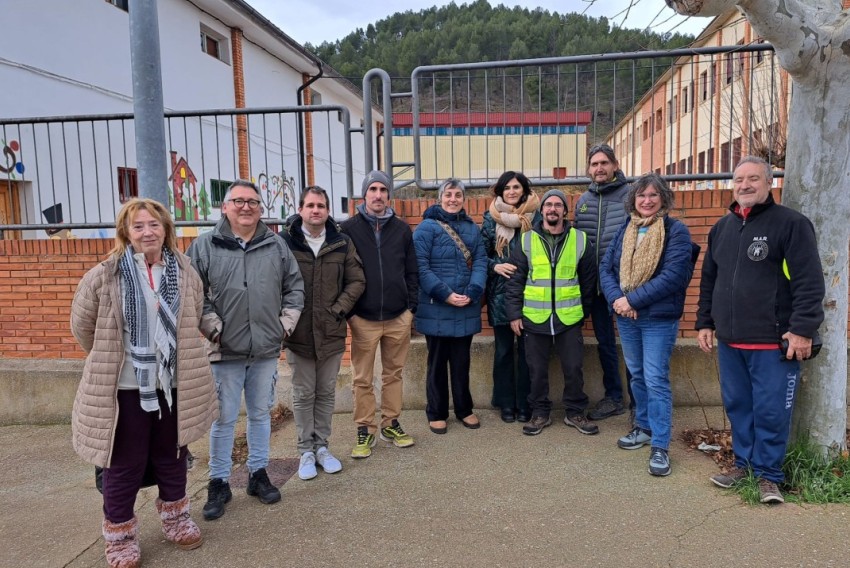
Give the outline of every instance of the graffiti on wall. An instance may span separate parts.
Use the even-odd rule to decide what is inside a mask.
[[[5,173],[9,175],[10,179],[16,179],[16,175],[23,175],[25,171],[25,167],[22,161],[18,161],[16,153],[20,150],[20,143],[16,140],[12,140],[7,143],[5,140],[0,140],[0,144],[2,144],[3,161],[0,164],[0,173]]]
[[[197,186],[197,180],[188,163],[183,157],[178,157],[177,151],[171,151],[171,173],[168,179],[171,183],[171,190],[169,194],[169,200],[175,221],[194,221],[199,219],[199,213],[198,209],[199,201]]]
[[[266,213],[269,217],[273,216],[277,211],[277,206],[280,202],[280,219],[286,219],[297,212],[297,201],[295,193],[294,176],[287,177],[285,170],[279,175],[274,175],[270,177],[264,172],[258,175],[256,182],[260,190],[261,199]]]

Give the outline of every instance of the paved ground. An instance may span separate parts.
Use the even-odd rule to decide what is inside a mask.
[[[735,496],[714,487],[706,478],[717,470],[712,461],[675,441],[671,451],[674,471],[668,478],[653,478],[646,473],[648,450],[622,451],[614,443],[626,430],[626,415],[600,422],[602,433],[589,438],[564,425],[558,412],[555,423],[536,438],[521,436],[519,425],[503,425],[495,411],[481,411],[483,427],[473,432],[450,420],[447,436],[430,434],[423,412],[406,412],[401,423],[417,439],[416,447],[399,449],[380,443],[371,458],[356,462],[347,456],[355,435],[350,415],[336,415],[331,449],[343,460],[344,471],[305,482],[293,477],[282,487],[283,501],[267,507],[237,490],[224,518],[205,523],[199,512],[205,498],[207,447],[201,442],[191,448],[200,460],[190,475],[190,491],[206,542],[196,551],[179,551],[162,539],[153,505],[154,490],[144,490],[137,502],[144,566],[153,567],[370,566],[558,567],[562,566],[707,567],[844,567],[850,563],[847,534],[850,506],[746,506]],[[93,469],[72,453],[69,426],[14,426],[0,428],[0,461],[4,475],[0,490],[0,567],[105,566],[100,528],[101,502],[93,482]],[[277,458],[296,458],[294,426],[290,423],[273,435],[272,455]],[[701,410],[676,409],[675,429],[706,426]],[[710,417],[719,425],[717,412]]]

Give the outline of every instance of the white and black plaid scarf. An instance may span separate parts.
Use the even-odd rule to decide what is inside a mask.
[[[163,258],[165,265],[158,291],[157,319],[153,339],[149,333],[150,328],[145,297],[136,264],[134,260],[134,249],[129,245],[119,263],[120,273],[124,283],[124,317],[130,331],[131,355],[136,378],[139,386],[141,407],[147,412],[160,411],[157,395],[157,378],[170,408],[172,403],[171,398],[172,380],[176,365],[176,334],[177,328],[176,315],[179,311],[180,302],[178,286],[178,264],[175,256],[169,249],[163,248]],[[160,355],[157,362],[157,350]]]

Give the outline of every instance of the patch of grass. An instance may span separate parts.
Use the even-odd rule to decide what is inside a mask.
[[[824,504],[829,503],[850,503],[850,456],[847,451],[828,457],[823,456],[821,448],[808,441],[800,441],[789,445],[783,466],[786,480],[781,489],[787,502]],[[751,475],[735,486],[734,491],[748,504],[759,504],[758,481]]]

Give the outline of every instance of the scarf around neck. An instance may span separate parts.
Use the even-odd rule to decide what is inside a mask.
[[[496,240],[495,249],[498,256],[501,258],[518,228],[522,234],[531,229],[532,221],[535,213],[539,207],[539,198],[533,191],[523,203],[516,207],[505,203],[502,197],[498,196],[490,203],[489,211],[496,224]]]
[[[156,390],[159,384],[170,408],[172,404],[171,393],[174,373],[176,366],[176,350],[177,314],[180,308],[178,281],[179,268],[176,257],[169,249],[163,247],[163,259],[165,266],[157,293],[157,312],[153,337],[149,336],[151,328],[143,286],[149,285],[141,282],[132,246],[128,246],[119,262],[119,269],[124,285],[124,317],[130,331],[131,359],[139,387],[141,408],[148,412],[160,411]]]
[[[664,218],[667,214],[666,209],[661,209],[653,217],[645,218],[636,213],[632,213],[630,221],[625,230],[622,247],[622,252],[620,264],[620,286],[624,294],[634,290],[648,281],[654,273],[660,259],[664,244],[665,236]],[[639,230],[643,227],[649,227],[639,245],[637,244]]]

